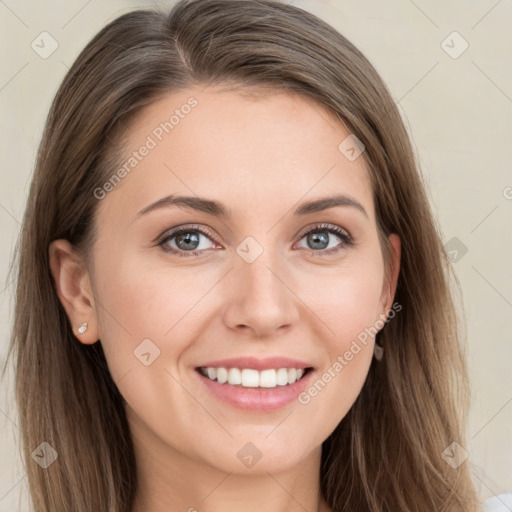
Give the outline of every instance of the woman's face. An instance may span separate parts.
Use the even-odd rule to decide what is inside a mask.
[[[125,173],[113,168],[114,182],[96,191],[98,236],[89,275],[93,298],[88,333],[81,338],[84,343],[100,339],[113,378],[123,396],[135,443],[161,453],[168,450],[228,472],[258,472],[282,470],[300,463],[327,438],[350,409],[361,390],[372,359],[374,338],[364,329],[381,328],[394,296],[397,268],[391,282],[385,282],[383,260],[378,240],[372,193],[364,161],[343,125],[319,105],[299,97],[277,92],[256,98],[211,88],[192,88],[168,95],[150,106],[131,125],[125,153]],[[313,367],[296,386],[254,387],[260,373],[244,372],[244,385],[214,382],[199,373],[196,368],[230,358],[287,358],[299,361],[269,361],[269,369]],[[344,194],[361,206],[346,204],[326,208],[301,206],[314,201]],[[222,363],[227,368],[256,369],[250,361]],[[169,196],[188,196],[188,202],[153,204]],[[393,235],[391,239],[399,258],[399,240]],[[294,371],[274,372],[281,379]],[[264,379],[273,377],[272,371],[263,373]],[[173,236],[178,226],[186,231]]]

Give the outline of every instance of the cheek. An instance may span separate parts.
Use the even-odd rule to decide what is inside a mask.
[[[380,287],[366,277],[347,274],[333,281],[329,292],[317,293],[315,303],[311,294],[310,307],[323,322],[317,322],[318,329],[315,336],[319,341],[319,351],[326,351],[325,365],[311,384],[297,399],[303,411],[309,417],[322,418],[321,425],[322,434],[327,437],[347,414],[359,395],[367,377],[373,356],[373,343],[374,333],[372,329],[377,315],[377,306],[380,295]],[[314,422],[306,428],[314,427]],[[310,435],[314,435],[313,428]]]
[[[319,351],[327,351],[328,355],[325,366],[310,387],[299,398],[299,402],[309,416],[324,418],[323,430],[330,433],[347,413],[357,398],[365,382],[373,357],[373,341],[375,334],[375,323],[378,318],[379,304],[383,277],[377,260],[372,266],[355,268],[347,266],[335,275],[314,279],[318,287],[303,288],[303,292],[308,298],[307,305],[317,316],[315,337],[319,342]]]
[[[303,296],[307,298],[306,304],[318,317],[325,327],[325,331],[328,335],[330,352],[335,352],[345,351],[351,341],[374,326],[379,316],[379,310],[382,288],[382,276],[378,271],[378,266],[376,262],[375,267],[377,271],[363,268],[345,268],[336,273],[332,273],[326,276],[315,278],[315,286],[310,285],[303,289]],[[321,339],[325,339],[324,335]]]
[[[175,361],[186,348],[188,341],[195,338],[194,328],[199,332],[201,328],[200,322],[192,321],[202,317],[206,302],[204,298],[205,292],[214,287],[219,278],[214,273],[198,272],[190,268],[165,267],[148,265],[147,259],[135,256],[124,255],[119,251],[98,264],[96,275],[97,312],[102,345],[114,379],[121,376],[136,363],[141,364],[136,357],[138,352],[146,347],[156,354],[160,351],[159,359],[155,359],[155,364],[163,365],[163,361]]]
[[[195,339],[203,326],[194,321],[201,312],[201,297],[215,284],[197,272],[149,267],[142,258],[118,257],[112,254],[103,267],[99,266],[96,273],[100,338],[110,372],[117,387],[131,409],[148,425],[165,429],[158,433],[166,437],[165,428],[169,428],[179,411],[196,410],[194,403],[179,383],[183,376],[176,372],[176,367],[191,341]],[[162,399],[168,399],[163,409]]]
[[[204,280],[200,280],[196,273],[164,272],[162,268],[154,268],[146,265],[137,258],[127,259],[116,264],[115,268],[105,269],[101,295],[116,312],[116,318],[128,331],[147,336],[151,333],[160,338],[172,328],[201,297],[201,288],[204,284]],[[104,317],[107,323],[113,320]]]
[[[368,374],[372,360],[373,352],[370,345],[359,343],[352,346],[332,359],[328,367],[322,369],[316,378],[307,389],[298,396],[299,409],[304,417],[314,418],[318,420],[306,424],[306,428],[310,431],[308,435],[315,436],[315,429],[320,429],[322,436],[322,441],[329,436],[350,410],[360,393]]]

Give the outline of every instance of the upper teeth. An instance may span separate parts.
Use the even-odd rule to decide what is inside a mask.
[[[200,370],[202,374],[213,380],[217,379],[219,383],[227,383],[231,385],[241,385],[245,387],[263,387],[270,388],[278,385],[282,385],[292,384],[301,378],[305,371],[304,369],[286,368],[262,370],[261,372],[254,369],[243,369],[233,368],[227,369],[223,367],[216,368],[212,367],[201,367]]]

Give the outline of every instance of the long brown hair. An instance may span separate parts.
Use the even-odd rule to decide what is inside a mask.
[[[397,233],[401,240],[401,265],[395,299],[403,308],[378,334],[378,341],[386,348],[383,361],[373,361],[365,385],[352,408],[322,446],[321,492],[334,511],[395,512],[477,512],[479,504],[467,461],[455,468],[443,459],[443,452],[453,442],[465,446],[465,426],[469,397],[467,370],[463,347],[464,338],[453,292],[461,289],[443,248],[440,229],[431,211],[424,181],[401,116],[388,90],[371,63],[352,43],[321,19],[294,6],[271,0],[182,0],[171,9],[136,10],[120,16],[101,30],[82,51],[60,86],[49,113],[39,150],[18,244],[18,269],[14,323],[9,353],[15,364],[15,387],[24,457],[31,496],[36,512],[102,511],[131,512],[137,482],[134,455],[122,398],[108,370],[100,342],[88,346],[77,341],[56,292],[50,271],[48,247],[53,240],[65,237],[86,257],[93,251],[96,198],[92,191],[105,182],[119,163],[120,139],[132,117],[164,94],[198,84],[234,84],[242,90],[269,88],[302,94],[331,111],[365,146],[363,157],[371,178],[379,237],[388,272],[390,263],[388,234]],[[44,441],[58,452],[58,460],[45,469],[33,462],[31,453]]]

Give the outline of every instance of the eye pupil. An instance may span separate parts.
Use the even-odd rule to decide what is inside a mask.
[[[328,246],[328,242],[329,242],[327,233],[321,233],[317,232],[315,233],[310,233],[308,236],[308,242],[313,241],[311,242],[315,245],[314,249],[323,249]],[[325,244],[325,246],[321,246],[321,247],[316,246],[319,242],[320,245]]]
[[[195,233],[188,232],[188,233],[176,236],[176,245],[181,249],[195,249],[199,243],[199,234]],[[192,247],[189,245],[185,245],[184,247],[180,247],[180,243],[183,241],[187,244],[191,244],[189,243],[196,244]]]

